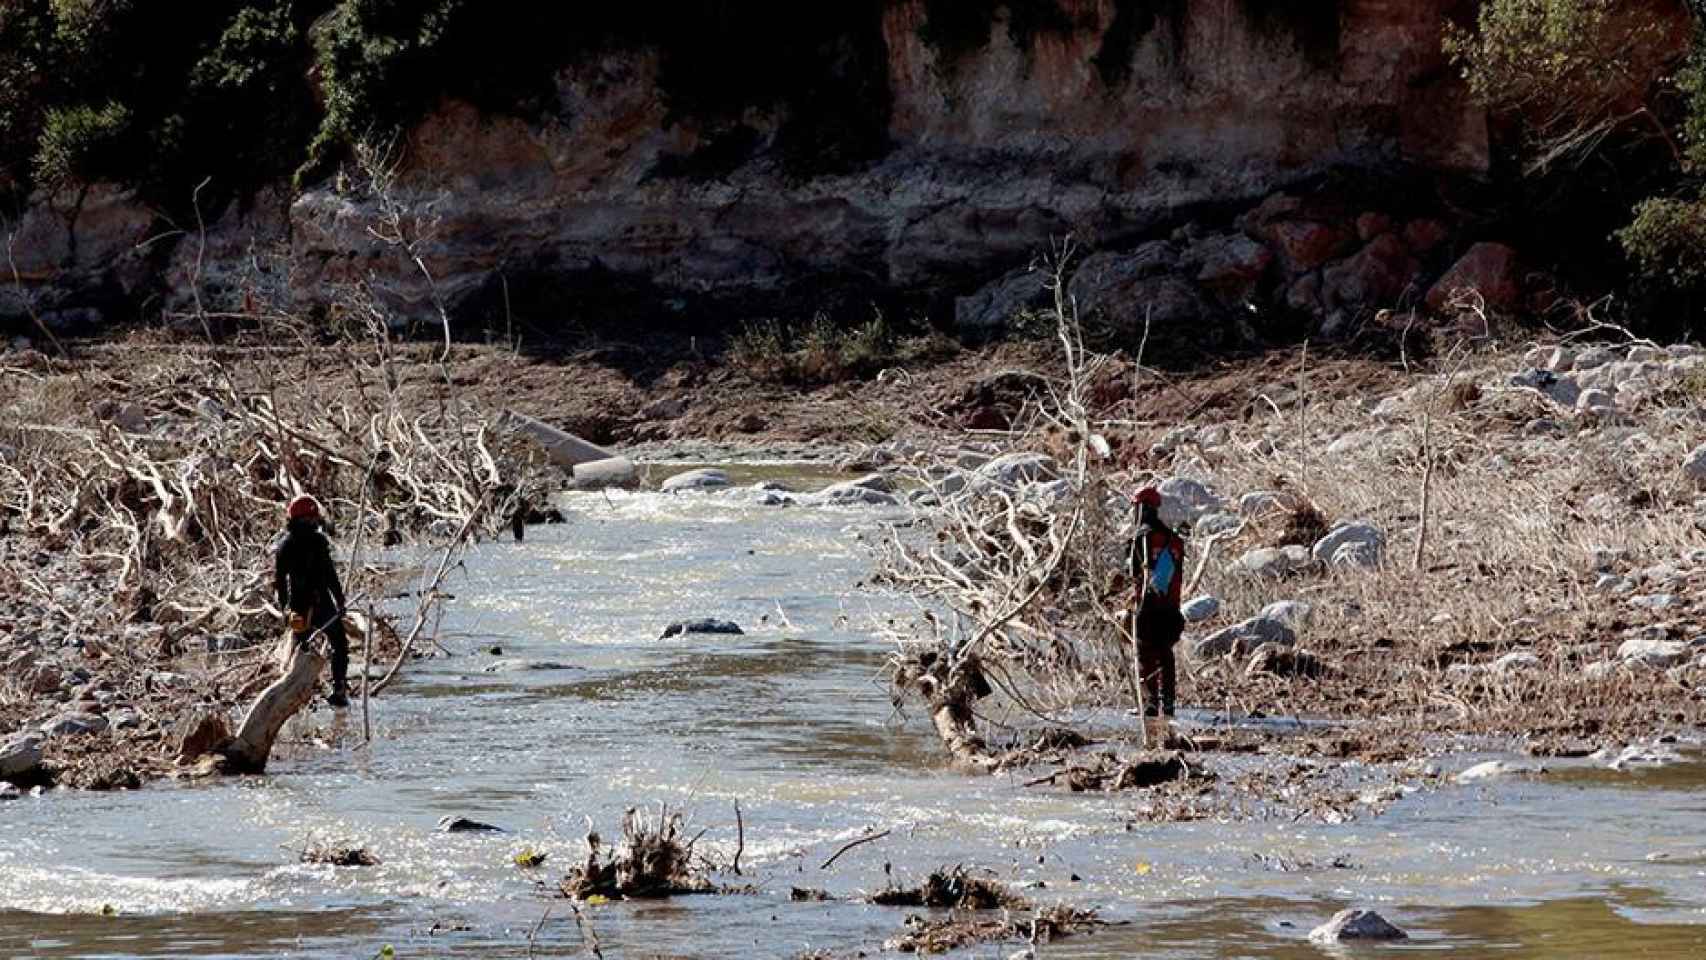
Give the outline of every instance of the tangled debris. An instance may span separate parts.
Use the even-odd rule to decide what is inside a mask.
[[[682,815],[661,804],[655,817],[631,807],[624,815],[622,841],[613,849],[606,846],[596,832],[589,831],[585,839],[588,850],[586,861],[572,870],[558,885],[562,895],[574,900],[584,900],[598,895],[609,899],[655,898],[715,892],[716,888],[693,864],[693,839],[685,838]]]
[[[327,865],[338,867],[367,867],[380,865],[382,861],[376,856],[364,848],[334,846],[314,845],[300,852],[299,859],[301,863]]]
[[[1027,785],[1047,783],[1063,783],[1072,792],[1102,791],[1109,792],[1148,788],[1191,777],[1203,778],[1209,776],[1206,772],[1191,768],[1180,751],[1147,752],[1123,758],[1110,751],[1076,761],[1044,777],[1029,781]]]
[[[1006,915],[998,917],[958,915],[931,918],[915,914],[906,917],[904,933],[885,942],[884,949],[907,953],[938,954],[980,943],[1021,940],[1034,944],[1047,943],[1077,934],[1087,933],[1102,925],[1094,911],[1080,910],[1063,903],[1042,910],[1029,917]]]
[[[974,875],[962,866],[931,872],[921,885],[913,887],[889,887],[870,896],[868,901],[874,905],[963,910],[1029,910],[1030,902],[1001,883],[987,877]]]

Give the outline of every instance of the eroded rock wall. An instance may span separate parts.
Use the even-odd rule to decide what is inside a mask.
[[[207,245],[179,242],[162,271],[167,303],[182,302],[188,278],[199,275],[228,301],[245,295],[247,268],[232,266],[256,249],[285,243],[294,260],[292,288],[306,302],[323,302],[340,282],[368,281],[397,304],[426,309],[428,271],[457,310],[475,319],[505,303],[568,315],[612,302],[683,309],[724,300],[758,312],[795,313],[888,290],[943,304],[1033,256],[1069,231],[1090,247],[1125,246],[1207,210],[1236,212],[1283,185],[1328,168],[1480,171],[1487,165],[1487,124],[1454,81],[1439,52],[1441,23],[1460,0],[1031,0],[992,7],[935,0],[870,2],[868,31],[824,52],[834,84],[775,105],[697,115],[674,110],[659,81],[666,61],[652,48],[611,49],[560,72],[555,110],[531,118],[485,115],[466,103],[448,102],[412,131],[393,197],[414,210],[431,206],[432,227],[419,233],[424,271],[376,241],[369,229],[382,210],[343,176],[312,187],[290,201],[286,217],[236,211],[212,227]],[[798,112],[823,104],[810,134],[833,141],[845,129],[886,129],[886,143],[821,163],[799,160]]]

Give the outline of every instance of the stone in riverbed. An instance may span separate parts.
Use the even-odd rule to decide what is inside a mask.
[[[1265,644],[1278,644],[1287,648],[1296,644],[1296,633],[1283,622],[1257,616],[1199,638],[1191,643],[1188,649],[1193,660],[1211,659],[1233,653],[1246,657]]]
[[[806,498],[806,502],[815,506],[896,506],[900,502],[893,494],[864,485],[861,480],[833,485]]]
[[[544,672],[577,670],[581,667],[557,661],[510,658],[495,661],[485,666],[482,672],[493,673]]]
[[[0,801],[6,801],[18,799],[22,796],[21,790],[16,786],[10,782],[0,781]]]
[[[1347,941],[1386,941],[1407,939],[1407,934],[1387,921],[1379,914],[1373,911],[1357,909],[1347,909],[1336,914],[1332,919],[1313,930],[1309,938],[1312,942],[1320,944],[1335,944]]]
[[[1374,566],[1378,564],[1386,542],[1385,533],[1379,528],[1367,522],[1340,523],[1315,544],[1311,552],[1317,562],[1334,565]],[[1346,552],[1345,547],[1354,548]]]
[[[1258,548],[1247,552],[1231,566],[1234,571],[1253,576],[1281,578],[1304,571],[1313,564],[1308,550],[1300,545],[1290,545],[1278,548]]]
[[[1006,487],[1016,487],[1024,484],[1051,481],[1059,477],[1058,463],[1053,458],[1044,454],[1028,453],[1010,453],[995,458],[977,468],[978,476]]]
[[[744,633],[739,625],[731,621],[708,618],[701,618],[696,620],[678,621],[667,626],[661,634],[659,639],[666,639],[677,636],[688,634],[740,635]]]
[[[1217,597],[1210,595],[1203,595],[1186,602],[1181,608],[1181,613],[1187,622],[1193,623],[1211,619],[1219,613],[1221,606],[1221,601]]]
[[[40,729],[47,737],[80,736],[97,734],[105,731],[110,724],[105,717],[94,714],[78,712],[69,712],[43,724]]]
[[[669,478],[660,485],[660,492],[673,493],[691,490],[704,490],[725,488],[730,485],[730,479],[726,471],[714,468],[701,468],[687,471]]]
[[[459,816],[447,815],[438,822],[437,829],[441,832],[451,833],[468,832],[507,832],[501,827]]]
[[[42,759],[41,745],[43,738],[38,732],[28,732],[14,737],[0,746],[0,778],[13,779],[25,779],[38,769]]]

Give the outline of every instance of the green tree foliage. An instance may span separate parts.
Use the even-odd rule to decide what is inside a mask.
[[[1608,0],[1488,0],[1480,9],[1472,29],[1448,24],[1444,44],[1478,101],[1520,125],[1529,173],[1541,172],[1562,161],[1581,162],[1621,139],[1644,135],[1662,140],[1672,161],[1670,170],[1656,177],[1644,172],[1657,193],[1636,203],[1632,221],[1615,235],[1644,281],[1674,290],[1706,289],[1706,200],[1698,178],[1706,169],[1706,44],[1697,28],[1688,60],[1666,77],[1665,55],[1675,48],[1674,24],[1663,21],[1651,8]]]
[[[34,161],[34,177],[38,184],[52,191],[99,180],[122,168],[124,158],[123,139],[131,120],[130,110],[116,102],[110,101],[100,106],[82,104],[49,110],[44,118]]]

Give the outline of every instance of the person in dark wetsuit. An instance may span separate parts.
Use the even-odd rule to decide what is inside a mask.
[[[1146,717],[1173,717],[1175,710],[1176,664],[1174,648],[1182,636],[1184,621],[1180,608],[1183,576],[1184,551],[1182,538],[1159,518],[1161,495],[1154,487],[1145,487],[1132,497],[1138,524],[1131,544],[1130,569],[1137,586],[1137,600],[1133,628],[1138,644],[1140,677],[1144,691],[1144,710]]]
[[[326,702],[336,708],[347,707],[348,642],[343,623],[345,597],[334,564],[329,543],[321,529],[322,519],[319,504],[311,496],[298,496],[288,503],[286,532],[275,552],[275,589],[280,608],[287,613],[296,642],[305,643],[317,633],[323,633],[330,645],[333,689]]]

